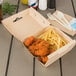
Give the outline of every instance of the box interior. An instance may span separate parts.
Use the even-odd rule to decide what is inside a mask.
[[[75,46],[76,42],[75,40],[73,40],[68,36],[56,27],[52,26],[50,26],[48,27],[47,28],[43,30],[38,34],[36,35],[38,36],[43,33],[47,31],[49,27],[50,28],[54,29],[56,33],[57,33],[68,42],[68,43],[54,52],[48,55],[47,58],[48,56],[48,62],[47,60],[46,64],[40,63],[44,65],[43,66],[47,67],[48,66],[56,60],[68,52]]]

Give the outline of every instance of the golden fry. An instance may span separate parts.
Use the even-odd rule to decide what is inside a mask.
[[[51,45],[50,48],[52,48],[54,50],[56,50],[65,45],[66,43],[67,45],[67,41],[65,40],[58,34],[56,32],[54,29],[51,28],[49,29],[45,32],[39,36],[37,37],[42,39],[47,41],[49,41],[47,42]]]

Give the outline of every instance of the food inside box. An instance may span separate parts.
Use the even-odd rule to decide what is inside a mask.
[[[29,8],[21,12],[19,12],[19,13],[12,16],[3,20],[2,22],[4,26],[10,33],[24,44],[32,54],[33,56],[37,57],[39,61],[43,64],[43,66],[47,67],[48,66],[58,59],[59,58],[61,57],[70,51],[71,51],[71,50],[75,45],[76,41],[72,39],[60,30],[58,24],[57,27],[53,26],[50,26],[50,22],[46,19],[40,14],[35,10],[33,8]],[[15,21],[16,20],[18,21]],[[54,22],[55,24],[55,21]]]
[[[46,29],[39,34],[40,35],[35,36],[31,36],[25,39],[23,43],[24,43],[24,44],[34,56],[36,56],[38,59],[39,60],[44,64],[48,61],[48,57],[47,56],[52,53],[59,49],[60,48],[64,46],[68,43],[68,41],[62,37],[62,36],[57,33],[58,32],[54,30],[56,29],[54,29],[50,27]]]

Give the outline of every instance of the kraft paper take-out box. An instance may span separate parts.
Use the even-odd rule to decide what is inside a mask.
[[[56,31],[58,31],[56,32],[68,41],[68,43],[67,44],[54,52],[47,56],[48,58],[48,62],[47,60],[46,64],[42,64],[44,63],[41,64],[46,67],[48,66],[61,57],[65,54],[72,50],[72,49],[75,45],[76,41],[71,39],[71,38],[64,33],[60,30],[57,28],[53,26],[50,26],[50,24],[48,20],[46,19],[40,14],[35,10],[33,8],[29,8],[25,10],[14,15],[3,20],[2,22],[5,28],[13,35],[19,40],[23,43],[24,40],[28,37],[32,35],[35,35],[39,33],[43,30],[43,31],[48,27],[52,28]]]

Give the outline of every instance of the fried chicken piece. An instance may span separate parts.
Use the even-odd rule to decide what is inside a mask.
[[[52,49],[51,49],[49,50],[51,54],[52,53],[56,51]]]
[[[35,39],[35,37],[34,36],[30,36],[32,37],[27,37],[29,38],[25,39],[23,43],[24,43],[24,45],[28,47],[29,46],[30,46]]]
[[[48,57],[46,56],[42,57],[38,57],[38,60],[42,62],[44,64],[48,61]]]
[[[38,39],[30,46],[29,47],[30,52],[35,56],[41,56],[39,57],[44,56],[45,56],[51,53],[50,52],[49,50],[50,44],[44,40],[40,39]]]

